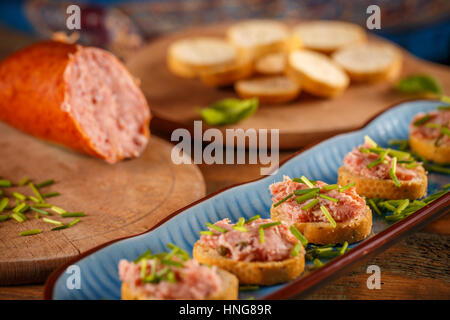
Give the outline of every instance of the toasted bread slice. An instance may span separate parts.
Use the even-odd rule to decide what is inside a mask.
[[[235,90],[241,98],[250,98],[257,97],[261,103],[281,103],[290,101],[294,99],[299,95],[301,88],[299,84],[285,76],[273,76],[269,77],[264,77],[241,80],[235,83]]]
[[[416,135],[409,135],[409,144],[412,150],[413,151],[428,160],[433,161],[437,163],[444,164],[450,164],[450,146],[444,144],[436,146],[435,143],[436,139],[428,139],[419,137]]]
[[[398,77],[401,70],[402,59],[400,51],[391,45],[376,43],[364,43],[345,47],[335,52],[332,56],[333,60],[345,70],[353,81],[362,81],[371,82],[394,79]]]
[[[294,27],[293,34],[301,40],[304,48],[328,54],[346,46],[357,43],[365,42],[367,38],[365,31],[357,25],[351,23],[339,21],[324,21],[314,21],[301,23]]]
[[[262,75],[278,75],[283,74],[286,68],[286,60],[287,60],[285,52],[276,52],[274,53],[267,54],[260,58],[256,60],[254,68],[256,72]]]
[[[286,26],[279,22],[271,20],[248,20],[231,26],[227,31],[227,38],[239,51],[241,55],[247,56],[256,59],[269,53],[283,51],[287,50],[289,46],[290,34]]]
[[[333,97],[342,93],[349,86],[349,78],[343,70],[327,56],[313,51],[300,49],[302,50],[293,50],[289,55],[288,60],[287,72],[289,76],[298,82],[302,86],[303,90],[314,95],[322,97]]]
[[[421,166],[417,168],[419,174],[417,178],[407,181],[400,180],[401,187],[396,186],[393,180],[389,179],[388,180],[371,178],[363,177],[365,176],[356,175],[343,166],[338,169],[338,184],[345,185],[355,181],[356,192],[361,196],[369,198],[378,198],[394,200],[397,199],[412,199],[410,200],[418,199],[426,195],[427,187],[427,177],[425,171]]]
[[[238,297],[239,287],[239,283],[238,278],[234,275],[224,270],[217,269],[218,274],[222,281],[222,286],[219,291],[205,298],[205,300],[236,300]],[[137,291],[133,291],[127,283],[122,283],[121,292],[121,300],[153,300],[152,298],[147,296],[141,292]]]
[[[200,73],[200,79],[207,85],[217,87],[226,86],[234,84],[237,80],[245,79],[251,76],[253,72],[253,61],[246,59],[240,59],[236,63],[212,70],[203,72]]]
[[[219,255],[217,250],[202,245],[197,242],[194,246],[193,253],[193,257],[198,261],[205,264],[214,265],[230,272],[237,276],[241,284],[270,285],[286,282],[296,278],[303,272],[305,263],[304,253],[305,254],[304,248],[296,257],[292,257],[281,261],[256,262],[236,261]]]
[[[236,49],[223,39],[211,37],[196,37],[176,41],[169,46],[167,60],[169,69],[175,74],[182,77],[191,78],[197,77],[200,73],[214,71],[212,70],[220,69],[235,63],[237,58],[237,53]]]
[[[294,226],[307,238],[310,243],[317,244],[342,244],[346,241],[352,243],[365,239],[370,234],[372,226],[372,213],[369,207],[367,205],[364,212],[355,218],[345,222],[338,222],[334,229],[331,224],[327,222],[300,222],[294,223]],[[271,218],[274,220],[283,221],[283,216],[280,207],[274,208],[272,205],[271,210]]]

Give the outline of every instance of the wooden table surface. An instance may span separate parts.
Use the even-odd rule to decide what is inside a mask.
[[[413,234],[399,242],[381,254],[368,260],[351,271],[308,295],[307,299],[450,299],[450,216],[448,214],[433,222],[420,231]],[[231,185],[259,178],[259,165],[199,165],[207,185],[207,194],[211,193]],[[43,289],[42,283],[37,285],[9,286],[0,287],[0,299],[42,299]],[[15,40],[10,42],[4,40],[0,45],[0,58],[20,46],[30,42],[30,39],[23,36],[17,36],[0,29],[0,36],[3,40],[6,37]],[[366,270],[368,265],[378,265],[381,270],[381,290],[369,290],[366,285],[367,277]],[[296,151],[295,150],[280,153],[280,161]]]

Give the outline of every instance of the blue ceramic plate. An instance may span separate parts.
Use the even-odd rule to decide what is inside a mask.
[[[364,135],[368,135],[385,148],[391,139],[407,139],[409,123],[416,112],[433,110],[440,102],[432,101],[410,101],[391,108],[379,116],[363,129],[331,138],[295,156],[282,165],[277,174],[256,181],[231,188],[198,202],[194,205],[182,210],[172,218],[155,229],[144,234],[118,241],[100,249],[95,249],[88,255],[69,264],[75,264],[80,268],[81,282],[81,289],[70,289],[66,282],[72,273],[66,273],[68,265],[56,271],[50,278],[46,287],[46,298],[59,299],[120,299],[120,291],[121,283],[118,276],[118,263],[120,259],[132,260],[148,249],[155,253],[165,251],[167,243],[173,243],[190,252],[198,239],[200,230],[205,230],[205,222],[213,222],[225,218],[231,218],[234,222],[241,216],[248,218],[260,213],[264,217],[270,217],[271,196],[268,187],[274,182],[282,180],[283,175],[298,177],[304,175],[311,179],[324,181],[331,184],[337,182],[337,171],[345,154],[363,142]],[[245,299],[251,296],[256,299],[269,298],[286,298],[301,293],[323,281],[370,252],[385,248],[384,244],[411,230],[427,219],[445,209],[448,195],[394,225],[388,224],[384,219],[374,215],[373,231],[369,238],[351,246],[352,250],[343,256],[335,259],[316,271],[307,272],[298,279],[286,284],[264,287],[256,291],[241,292],[240,298]],[[429,174],[429,186],[428,193],[432,193],[450,181],[450,176],[434,174]]]

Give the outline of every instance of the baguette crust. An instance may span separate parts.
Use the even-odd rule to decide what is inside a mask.
[[[378,198],[394,200],[399,199],[409,199],[411,200],[418,199],[426,195],[427,189],[427,178],[425,170],[421,167],[417,168],[419,174],[417,178],[409,181],[399,181],[401,185],[400,188],[396,186],[393,180],[387,180],[363,177],[364,176],[355,175],[343,166],[338,169],[338,184],[343,185],[353,182],[355,182],[356,191],[360,195],[369,198]]]
[[[247,78],[251,76],[253,72],[253,65],[252,61],[246,61],[244,62],[238,63],[220,68],[216,70],[212,70],[208,72],[202,72],[200,75],[201,80],[207,85],[216,87],[227,86],[232,84],[239,80]]]
[[[235,83],[235,90],[240,97],[244,99],[257,97],[261,103],[283,103],[296,99],[300,93],[301,87],[297,83],[284,76],[273,76],[271,77],[265,77],[242,80]]]
[[[295,279],[303,272],[305,264],[304,254],[305,254],[304,248],[296,257],[292,257],[281,261],[254,262],[238,261],[223,257],[218,254],[216,250],[202,245],[197,242],[194,246],[193,253],[193,257],[198,261],[205,264],[214,265],[235,274],[238,278],[241,284],[268,285],[272,285],[289,281]]]
[[[364,212],[355,218],[345,222],[338,222],[336,227],[334,229],[329,222],[302,222],[294,223],[294,226],[307,238],[309,242],[316,244],[342,244],[346,241],[352,243],[365,239],[370,234],[372,226],[372,213],[369,207],[366,205]],[[272,207],[271,208],[271,219],[276,220],[283,221],[283,218],[279,209]]]
[[[286,54],[282,52],[278,52],[274,53],[268,54],[256,60],[254,68],[256,73],[263,75],[278,75],[283,74],[286,68]]]
[[[211,295],[206,297],[205,300],[236,300],[238,297],[239,288],[239,284],[238,280],[236,276],[226,271],[220,269],[216,269],[224,285],[219,291]],[[121,300],[155,300],[150,297],[145,296],[143,293],[132,290],[128,284],[124,282],[121,287]]]
[[[435,143],[436,139],[427,139],[419,137],[415,135],[410,134],[409,139],[409,143],[412,150],[426,159],[438,163],[442,164],[446,164],[450,163],[450,145],[441,145],[436,148]]]

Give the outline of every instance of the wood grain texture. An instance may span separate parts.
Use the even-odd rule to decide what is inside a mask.
[[[49,231],[54,226],[33,218],[34,213],[27,213],[28,220],[20,224],[11,219],[0,224],[0,284],[42,282],[52,270],[76,255],[98,245],[117,238],[140,233],[150,228],[170,213],[204,196],[205,188],[203,177],[195,165],[174,165],[170,158],[172,145],[156,137],[151,137],[148,147],[140,158],[111,165],[99,160],[52,145],[22,133],[0,123],[0,147],[3,152],[0,162],[0,172],[2,177],[16,182],[26,176],[38,182],[52,178],[56,181],[55,185],[45,188],[45,192],[59,191],[62,195],[47,201],[68,211],[81,211],[87,214],[80,223],[72,228],[56,231]],[[19,237],[18,232],[36,228],[43,229],[43,234],[27,237]],[[68,223],[72,218],[59,219],[58,214],[52,214],[58,219]],[[4,191],[10,195],[16,188],[9,188]],[[21,188],[24,194],[33,194],[26,188]]]
[[[388,106],[406,98],[392,89],[392,83],[386,82],[373,84],[353,84],[340,96],[333,99],[321,99],[302,93],[298,99],[290,103],[278,105],[262,105],[253,116],[234,125],[218,128],[223,131],[229,128],[280,129],[280,147],[284,149],[301,147],[318,140],[340,133],[358,128],[373,116]],[[220,89],[212,88],[207,86],[197,79],[183,79],[172,74],[168,69],[166,63],[166,51],[171,42],[177,39],[198,35],[223,36],[227,26],[223,24],[192,28],[173,34],[161,37],[152,42],[129,58],[126,63],[131,72],[141,80],[141,86],[146,96],[155,118],[154,123],[154,129],[171,133],[176,127],[184,127],[192,130],[194,120],[200,119],[197,109],[223,98],[236,96],[232,88]],[[441,82],[444,92],[450,91],[450,68],[421,60],[402,50],[404,58],[402,76],[417,73],[423,73],[431,75]],[[208,128],[205,124],[204,129]]]

